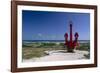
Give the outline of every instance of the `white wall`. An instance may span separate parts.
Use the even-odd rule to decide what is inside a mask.
[[[11,73],[10,71],[10,67],[11,63],[10,65],[11,54],[11,50],[10,46],[11,44],[9,43],[11,43],[10,39],[11,41],[10,37],[11,33],[10,34],[11,30],[10,31],[11,27],[11,21],[10,23],[11,19],[11,13],[10,11],[11,7],[10,9],[11,5],[10,0],[0,0],[0,73]],[[99,57],[98,64],[99,62],[98,68],[90,68],[76,69],[72,69],[58,70],[46,71],[30,72],[31,73],[70,73],[68,72],[73,73],[99,73],[100,71],[100,64],[99,60],[100,62],[100,57]],[[61,3],[59,2],[64,3],[71,3],[82,4],[97,5],[98,5],[98,13],[100,13],[100,0],[31,0],[34,1],[39,1],[52,2]],[[98,33],[100,30],[100,25],[98,25]],[[100,19],[100,14],[98,14],[98,19]],[[100,33],[99,32],[98,37],[100,37]],[[100,50],[98,47],[98,51],[99,53],[100,51]],[[100,56],[100,54],[100,53],[97,55]],[[100,40],[100,38],[97,39]],[[100,43],[100,41],[97,42]],[[100,23],[99,21],[98,24]],[[100,45],[99,46],[100,48]]]

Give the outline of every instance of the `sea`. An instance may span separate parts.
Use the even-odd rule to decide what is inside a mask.
[[[59,43],[57,42],[61,43],[64,43],[66,41],[64,40],[24,40],[21,42],[26,43]],[[89,43],[91,41],[89,40],[78,40],[79,43]]]

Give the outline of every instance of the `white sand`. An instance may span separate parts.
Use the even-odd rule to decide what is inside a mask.
[[[64,50],[60,50],[56,51],[45,51],[50,54],[48,55],[43,57],[37,58],[28,59],[24,59],[23,62],[37,62],[50,61],[56,61],[69,60],[74,60],[85,59],[85,58],[84,54],[88,54],[90,52],[86,51],[83,51],[75,50],[75,53],[64,53]]]

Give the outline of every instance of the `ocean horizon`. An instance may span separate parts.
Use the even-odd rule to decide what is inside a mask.
[[[62,42],[61,43],[65,42],[65,40],[22,40],[23,43],[31,43],[38,42],[42,43],[43,41],[43,43],[47,42],[51,43],[56,42],[54,43],[58,42]],[[89,43],[91,41],[89,40],[78,40],[80,44],[81,43]]]

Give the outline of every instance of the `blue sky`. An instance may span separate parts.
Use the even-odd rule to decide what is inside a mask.
[[[22,13],[22,39],[25,40],[64,40],[64,34],[67,32],[69,34],[69,21],[72,21],[73,23],[73,35],[76,32],[80,33],[79,34],[79,40],[90,40],[90,14],[88,13],[77,13],[73,12],[75,13],[69,12],[52,12],[48,11],[50,12],[46,11],[37,11],[23,10]],[[73,38],[74,40],[74,35]],[[68,36],[69,39],[69,35]]]

